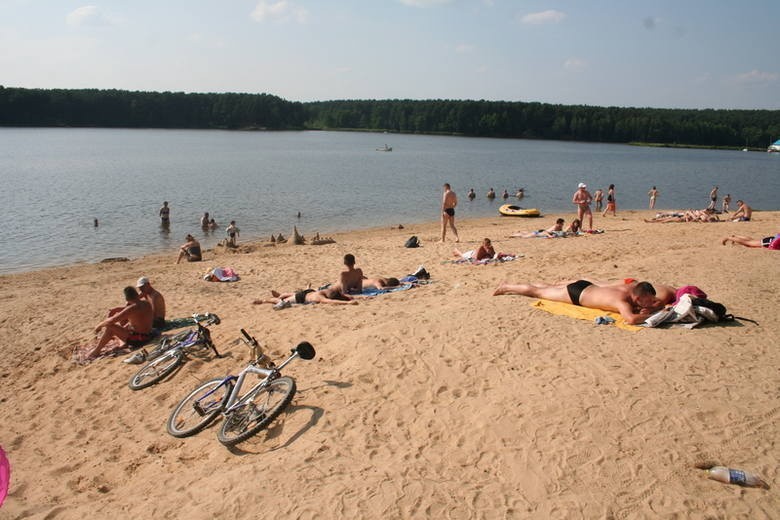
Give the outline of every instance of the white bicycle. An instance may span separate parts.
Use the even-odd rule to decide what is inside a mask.
[[[208,381],[200,385],[187,395],[174,409],[167,422],[167,430],[172,436],[181,438],[193,435],[201,431],[221,414],[224,418],[217,435],[219,441],[226,446],[232,446],[245,440],[265,428],[282,413],[292,400],[296,391],[295,379],[281,375],[281,370],[297,357],[307,360],[315,358],[315,350],[311,344],[304,341],[291,350],[291,355],[277,367],[260,350],[257,340],[241,328],[244,341],[252,350],[252,361],[237,376],[233,375]],[[255,374],[264,378],[241,396],[242,387],[248,374]]]

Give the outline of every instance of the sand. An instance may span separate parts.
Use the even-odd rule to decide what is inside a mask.
[[[1,277],[0,440],[12,463],[11,493],[0,511],[1,518],[468,518],[776,518],[780,509],[780,368],[778,313],[780,252],[721,245],[720,239],[732,232],[761,238],[780,230],[780,212],[756,212],[754,222],[646,224],[650,211],[627,212],[595,221],[605,234],[567,239],[506,239],[511,232],[549,226],[559,214],[532,221],[499,217],[459,222],[463,248],[474,248],[487,235],[498,251],[525,255],[514,262],[483,266],[447,264],[454,243],[438,244],[436,222],[334,235],[335,245],[254,247],[241,254],[207,251],[203,263],[173,265],[176,253],[105,264],[84,264]],[[759,321],[686,329],[629,331],[534,310],[531,297],[491,295],[499,281],[555,281],[583,276],[604,279],[631,277],[675,285],[697,284],[734,313]],[[166,297],[171,318],[210,310],[223,320],[211,330],[224,359],[191,360],[171,379],[143,391],[131,392],[126,383],[137,368],[114,357],[80,367],[68,359],[72,345],[87,343],[107,309],[122,303],[122,289],[144,274]],[[259,338],[276,360],[302,339],[311,341],[319,353],[313,361],[296,361],[284,371],[297,380],[298,392],[290,408],[267,430],[230,451],[217,442],[215,425],[188,439],[176,439],[166,434],[165,423],[172,407],[200,381],[237,371],[248,362],[248,350],[236,341],[242,326]],[[279,311],[249,303],[272,289],[294,289],[335,280],[347,251],[369,275],[405,275],[423,263],[434,278],[434,284],[365,301],[356,306],[299,306]],[[708,480],[694,463],[708,460],[761,474],[772,489],[745,489]],[[200,276],[214,266],[231,266],[242,276],[238,283],[207,283]],[[401,245],[412,234],[420,236],[424,247],[406,250]]]

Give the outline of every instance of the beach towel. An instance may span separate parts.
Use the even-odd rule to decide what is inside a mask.
[[[441,262],[444,264],[449,263],[458,264],[477,265],[498,264],[513,261],[518,258],[522,258],[524,254],[512,254],[498,253],[495,257],[478,260],[472,257],[467,257]]]
[[[367,288],[363,288],[363,291],[359,295],[361,296],[372,297],[393,292],[405,291],[414,287],[419,284],[410,282],[406,282],[396,287],[385,288],[381,289],[373,287]]]
[[[559,315],[563,315],[583,320],[590,321],[595,323],[597,318],[602,317],[608,317],[614,319],[614,325],[621,329],[635,332],[642,330],[643,327],[627,324],[619,313],[573,305],[568,303],[556,302],[542,299],[530,304],[532,306],[553,314]]]
[[[230,282],[239,281],[239,276],[233,269],[229,267],[216,267],[209,270],[202,278],[207,281]]]

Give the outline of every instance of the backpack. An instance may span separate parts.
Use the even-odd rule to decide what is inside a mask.
[[[417,236],[412,236],[405,242],[404,247],[409,248],[415,248],[420,247],[420,242]]]
[[[697,313],[704,317],[707,321],[716,322],[733,321],[736,319],[747,321],[758,325],[757,321],[747,318],[736,316],[727,312],[726,308],[723,304],[704,298],[691,297],[691,304],[697,309]]]

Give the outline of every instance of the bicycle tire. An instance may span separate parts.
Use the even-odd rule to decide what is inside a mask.
[[[248,399],[246,403],[226,415],[217,434],[218,439],[224,446],[233,446],[247,439],[268,426],[291,403],[296,391],[296,385],[294,379],[287,377],[280,377],[266,385],[245,395],[240,400]],[[257,399],[265,397],[265,402],[259,404]],[[269,402],[274,396],[278,397],[279,401]]]
[[[155,384],[162,380],[174,371],[183,362],[184,356],[183,350],[179,348],[175,348],[154,359],[142,367],[129,381],[128,386],[133,390],[138,390],[146,388]]]
[[[218,378],[206,382],[202,384],[187,395],[174,409],[169,417],[166,425],[168,433],[173,436],[179,438],[189,437],[201,431],[207,426],[212,423],[221,412],[229,396],[232,385],[227,382],[220,391],[219,387],[225,379]],[[199,402],[200,410],[196,409],[195,403],[202,399],[205,401]],[[205,395],[213,391],[215,392],[204,400]],[[192,419],[198,421],[194,424],[189,424]]]

